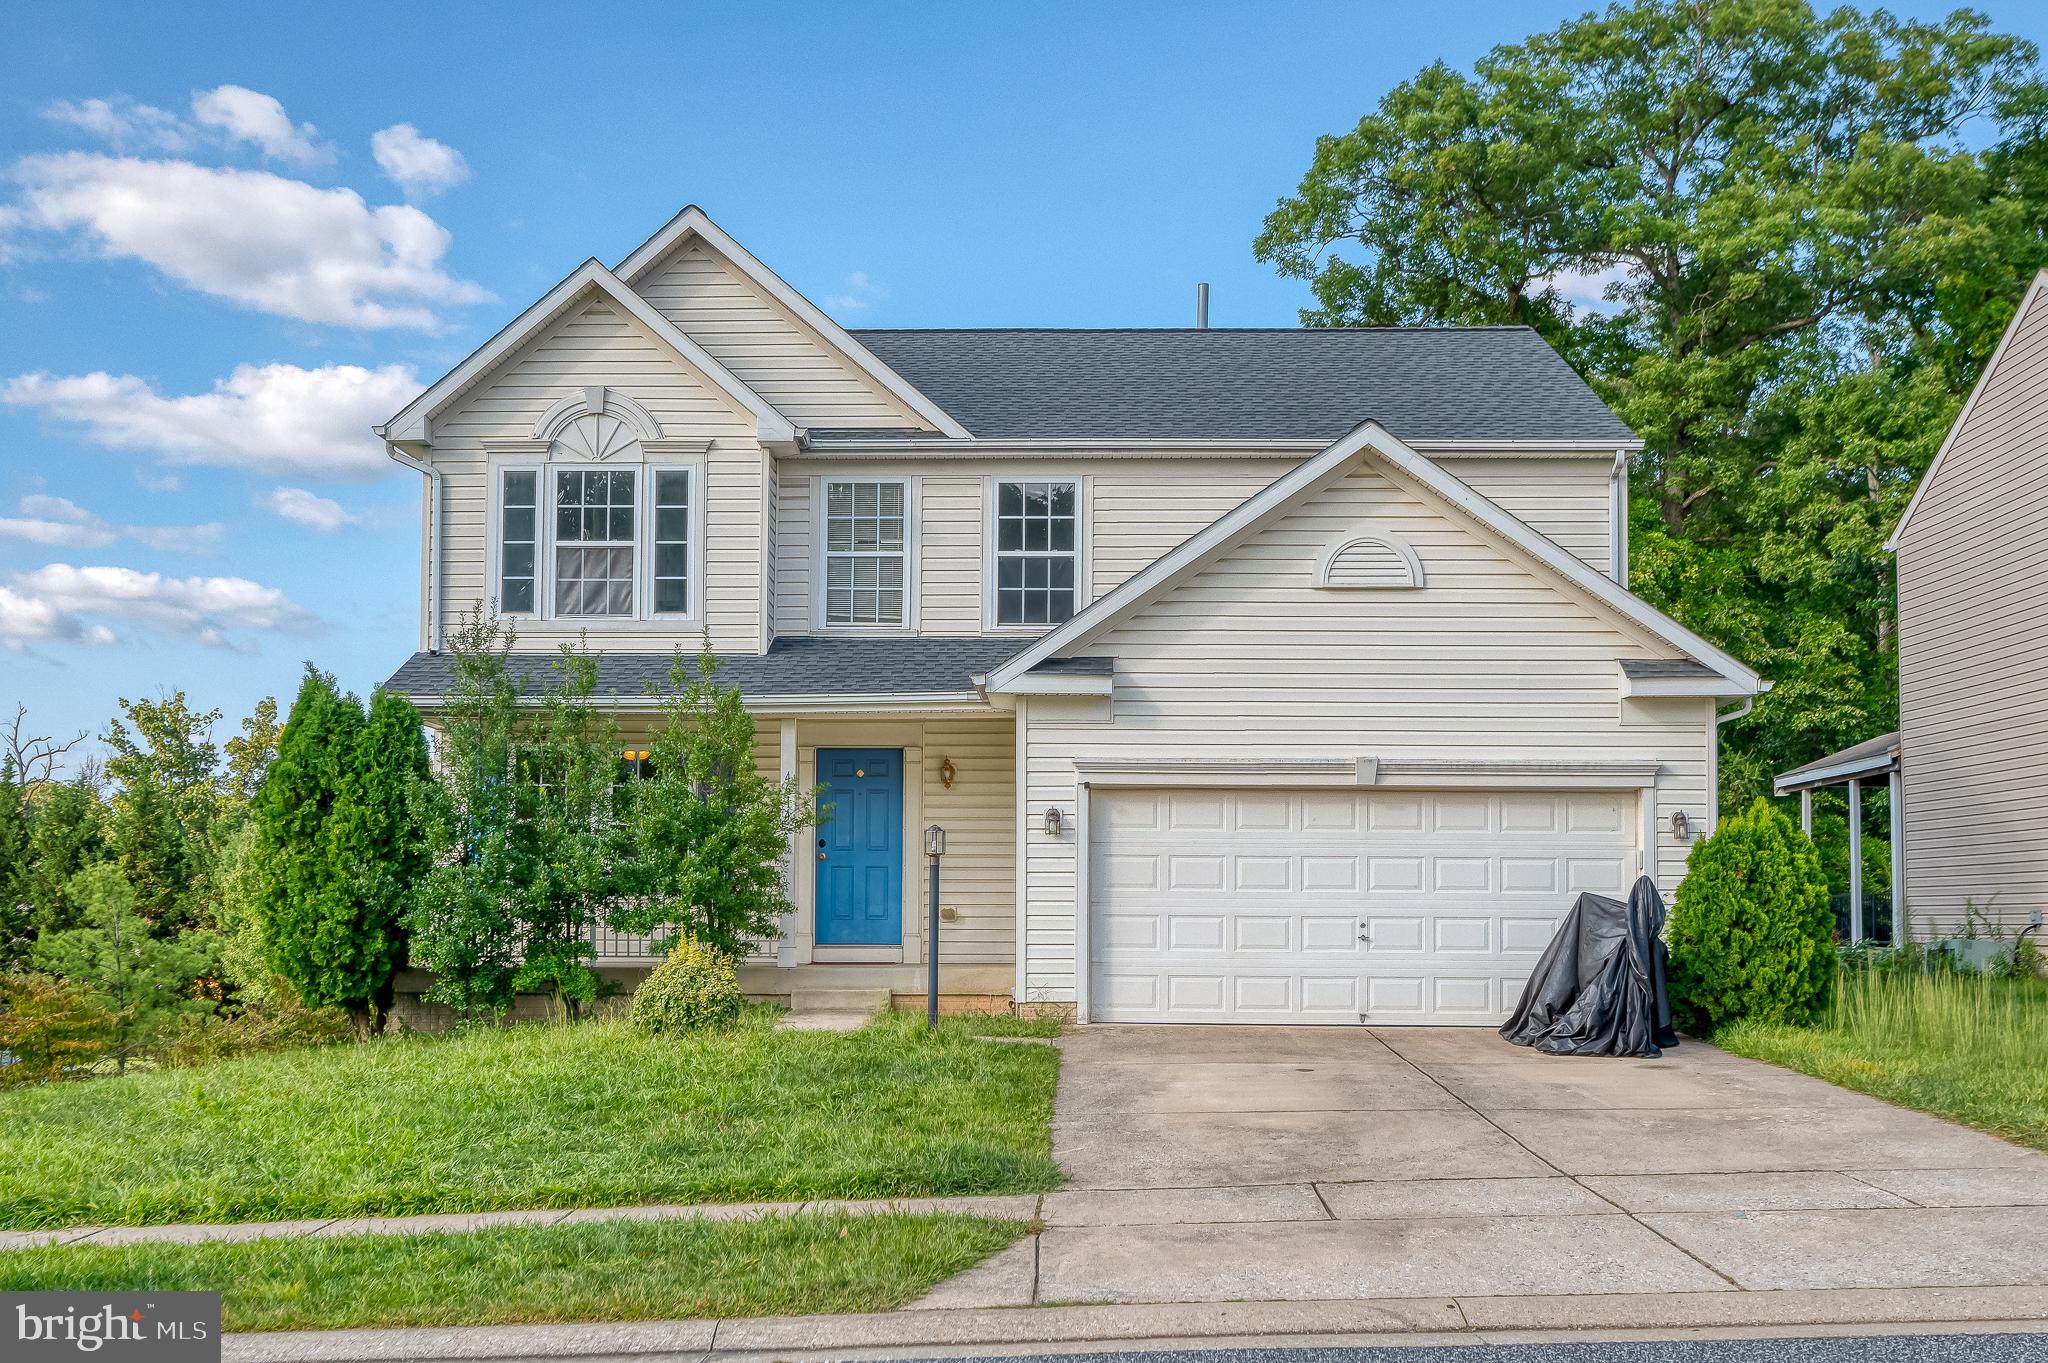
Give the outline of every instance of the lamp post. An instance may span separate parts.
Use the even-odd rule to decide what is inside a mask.
[[[928,927],[926,945],[928,962],[927,1013],[928,1030],[936,1031],[938,1024],[940,899],[940,861],[945,849],[945,831],[939,824],[933,824],[925,832],[925,850],[929,859]]]

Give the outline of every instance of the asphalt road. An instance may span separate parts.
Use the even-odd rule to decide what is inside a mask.
[[[1897,1335],[1829,1338],[1676,1340],[1672,1341],[1462,1345],[1433,1347],[1245,1349],[1007,1356],[999,1363],[2048,1363],[2048,1334]],[[962,1363],[976,1356],[961,1355]]]

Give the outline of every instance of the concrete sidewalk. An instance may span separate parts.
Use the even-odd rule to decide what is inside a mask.
[[[442,1360],[593,1359],[762,1360],[819,1357],[838,1359],[1114,1351],[1139,1348],[1388,1345],[1724,1335],[1800,1336],[1937,1326],[1944,1332],[2022,1330],[2048,1315],[2048,1288],[1909,1290],[1744,1294],[1658,1294],[1573,1297],[1421,1297],[1334,1301],[1043,1307],[1024,1310],[943,1310],[815,1317],[227,1335],[222,1363],[438,1363]]]

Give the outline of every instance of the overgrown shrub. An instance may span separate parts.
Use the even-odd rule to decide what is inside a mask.
[[[169,1067],[191,1068],[243,1055],[270,1053],[330,1044],[350,1039],[356,1032],[348,1012],[341,1007],[307,1008],[286,996],[269,1002],[253,1004],[234,1015],[187,1015],[167,1036],[160,1059]]]
[[[651,1033],[674,1033],[729,1026],[738,1020],[744,1003],[734,958],[710,945],[685,937],[639,987],[630,1004],[630,1017],[636,1028]]]
[[[119,1018],[86,990],[25,975],[0,975],[0,1051],[10,1059],[0,1065],[0,1088],[49,1082],[87,1071],[107,1055],[115,1042]]]
[[[1702,1036],[1736,1019],[1802,1024],[1813,1021],[1825,1006],[1837,972],[1828,891],[1816,849],[1789,819],[1760,798],[1746,811],[1728,818],[1692,851],[1669,921],[1670,995],[1678,1025]]]

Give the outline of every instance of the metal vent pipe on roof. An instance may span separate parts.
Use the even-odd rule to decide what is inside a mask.
[[[1197,329],[1209,329],[1209,308],[1210,286],[1206,281],[1197,284],[1196,305],[1196,316],[1195,325]]]

